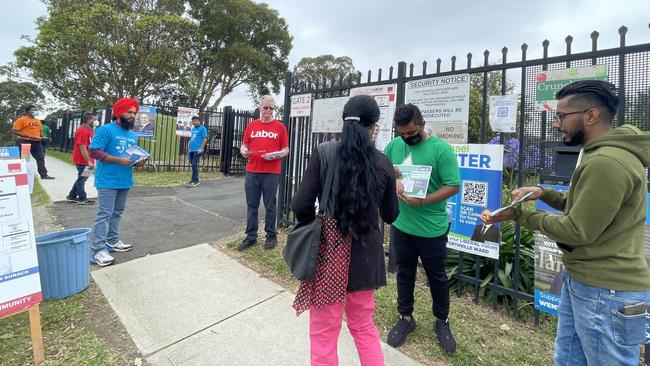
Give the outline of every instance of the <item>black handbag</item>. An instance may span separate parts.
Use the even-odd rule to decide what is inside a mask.
[[[283,250],[283,257],[294,277],[299,280],[309,280],[314,278],[321,237],[323,216],[325,212],[332,190],[335,167],[334,160],[330,158],[331,166],[328,166],[321,196],[319,203],[319,211],[313,220],[300,222],[293,226],[288,235],[286,244]],[[328,156],[333,156],[335,151],[334,146],[328,146],[329,149],[320,148],[325,145],[318,145],[321,167],[321,180],[322,178],[322,167],[325,167]]]

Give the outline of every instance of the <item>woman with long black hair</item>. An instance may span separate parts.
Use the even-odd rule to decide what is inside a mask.
[[[394,171],[391,162],[375,148],[372,133],[381,113],[373,98],[363,95],[350,98],[343,110],[343,128],[340,141],[321,144],[312,154],[301,185],[292,200],[291,207],[298,221],[314,219],[315,212],[315,199],[321,196],[327,171],[333,168],[335,173],[330,197],[324,210],[323,225],[315,278],[302,282],[293,305],[298,315],[306,310],[310,310],[310,345],[311,365],[338,365],[337,344],[344,310],[349,330],[354,339],[362,366],[385,364],[376,327],[374,323],[374,293],[376,289],[386,284],[386,279],[383,244],[378,215],[390,225],[397,217],[399,212]]]

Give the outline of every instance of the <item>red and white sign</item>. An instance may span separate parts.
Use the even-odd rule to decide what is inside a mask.
[[[393,132],[392,123],[396,105],[397,84],[385,84],[387,85],[382,85],[354,88],[350,90],[350,97],[358,95],[368,95],[374,98],[380,109],[380,117],[378,122],[379,128],[379,133],[376,138],[375,145],[381,152],[393,138]]]
[[[4,317],[23,311],[36,304],[40,303],[42,299],[37,254],[35,240],[27,171],[25,161],[19,160],[0,160],[0,318]]]

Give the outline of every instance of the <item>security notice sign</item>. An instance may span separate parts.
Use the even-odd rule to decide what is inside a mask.
[[[290,117],[309,117],[311,113],[311,94],[304,94],[300,95],[296,95],[291,97],[291,104]]]
[[[503,145],[473,144],[455,144],[451,146],[455,149],[459,167],[461,183],[460,192],[448,200],[447,207],[448,214],[451,218],[451,224],[447,248],[495,259],[499,259],[499,247],[501,239],[500,229],[495,225],[484,225],[478,218],[482,212],[487,209],[493,211],[501,207],[502,187],[503,152]]]
[[[468,139],[468,131],[470,88],[470,74],[461,74],[452,76],[438,77],[411,81],[406,83],[405,103],[412,103],[420,108],[428,131],[450,143],[466,143]]]
[[[22,311],[36,304],[40,303],[42,299],[37,254],[36,250],[27,172],[25,161],[14,159],[10,160],[0,160],[0,301],[0,318]]]
[[[374,98],[378,105],[380,110],[380,117],[378,123],[379,129],[379,133],[375,141],[375,145],[381,152],[393,138],[393,132],[392,125],[393,117],[396,106],[396,100],[397,84],[387,84],[385,85],[381,85],[355,88],[350,90],[350,97],[361,95],[368,95]]]

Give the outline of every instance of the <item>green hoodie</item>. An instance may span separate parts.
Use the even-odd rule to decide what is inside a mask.
[[[594,287],[626,291],[641,291],[650,290],[650,272],[644,256],[644,235],[647,206],[647,177],[645,168],[650,164],[650,134],[630,125],[625,125],[612,130],[584,145],[582,160],[573,174],[569,190],[565,193],[545,188],[540,199],[552,207],[565,213],[558,215],[517,209],[513,219],[527,228],[538,230],[558,243],[563,252],[563,262],[566,270],[576,280]]]

